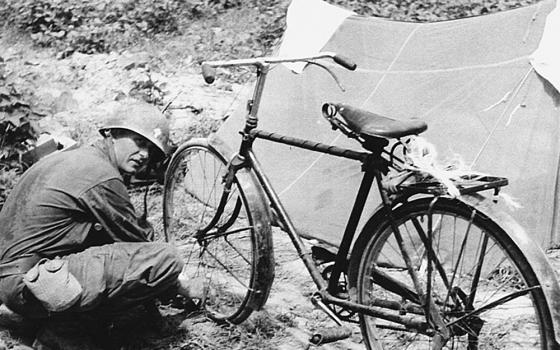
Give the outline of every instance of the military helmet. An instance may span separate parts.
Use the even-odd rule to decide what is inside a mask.
[[[169,147],[169,121],[155,106],[136,101],[120,105],[114,112],[105,122],[103,126],[98,131],[103,135],[106,130],[115,129],[123,129],[132,131],[142,136],[151,142],[161,153],[162,159],[168,153]]]

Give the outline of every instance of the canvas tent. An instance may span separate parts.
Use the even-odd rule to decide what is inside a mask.
[[[531,6],[484,16],[436,23],[405,23],[338,12],[331,21],[312,12],[304,11],[302,4],[319,4],[320,0],[293,0],[289,14],[287,31],[283,46],[288,47],[333,51],[354,59],[359,67],[354,73],[331,65],[347,90],[342,93],[325,72],[310,65],[299,75],[284,66],[278,66],[270,73],[260,111],[260,128],[266,130],[334,145],[359,149],[357,144],[331,129],[320,113],[322,104],[327,101],[348,103],[396,119],[421,118],[429,124],[428,130],[424,135],[437,146],[441,159],[458,154],[475,170],[509,177],[510,184],[506,191],[524,206],[509,213],[544,247],[559,242],[558,225],[558,179],[560,140],[560,100],[557,90],[534,70],[530,58],[537,48],[542,37],[547,16],[555,7],[555,1],[546,0]],[[359,163],[326,155],[298,150],[287,146],[257,140],[254,147],[256,153],[299,230],[306,235],[337,245],[341,238],[362,175]],[[238,113],[224,124],[218,135],[233,146],[237,145],[238,133],[243,122],[242,113]],[[326,23],[334,23],[324,44],[311,34],[315,31],[326,33],[323,23],[313,23],[322,17]],[[366,214],[377,206],[378,200],[374,195],[366,207]],[[299,40],[301,45],[293,45],[291,40]],[[287,36],[291,30],[296,39]]]

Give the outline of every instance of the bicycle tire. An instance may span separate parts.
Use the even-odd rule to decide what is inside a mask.
[[[439,309],[439,314],[447,325],[463,316],[463,320],[447,327],[453,335],[444,345],[443,349],[548,349],[555,344],[550,310],[537,277],[521,250],[501,227],[481,212],[461,201],[448,198],[439,198],[432,207],[433,253],[443,272],[438,271],[436,264],[432,264],[432,298]],[[350,287],[357,291],[353,297],[360,303],[372,305],[374,297],[397,301],[407,300],[409,305],[422,307],[416,298],[418,294],[403,297],[404,293],[395,291],[386,276],[397,279],[414,292],[413,281],[404,267],[405,263],[389,221],[385,215],[374,215],[367,222],[355,244],[349,267]],[[394,219],[410,254],[411,261],[425,289],[427,285],[427,244],[422,243],[421,232],[428,232],[428,215],[432,198],[421,198],[401,205],[394,210]],[[403,328],[394,323],[360,314],[360,326],[367,349],[432,349],[435,339],[417,330]],[[464,315],[488,305],[493,301],[498,303],[493,307],[479,314]],[[508,301],[500,299],[517,292],[524,293]],[[412,316],[402,308],[396,314]],[[417,313],[420,319],[426,320],[425,316]]]
[[[167,240],[177,246],[185,264],[185,271],[190,278],[202,280],[204,284],[204,297],[199,300],[208,316],[218,322],[241,323],[255,310],[259,310],[268,298],[274,275],[274,264],[270,222],[268,208],[265,203],[262,191],[251,172],[245,168],[238,170],[224,212],[213,227],[206,227],[215,216],[223,186],[223,177],[227,169],[227,161],[221,151],[206,139],[192,139],[178,149],[173,156],[165,175],[163,202],[165,236]]]

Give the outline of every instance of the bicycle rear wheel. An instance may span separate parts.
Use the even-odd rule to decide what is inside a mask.
[[[440,348],[447,349],[547,349],[553,340],[551,316],[537,277],[521,251],[498,225],[482,213],[460,201],[440,197],[430,211],[430,203],[433,198],[425,198],[401,205],[394,212],[395,221],[414,270],[425,293],[430,282],[430,295],[451,336]],[[413,318],[419,321],[426,321],[421,299],[416,292],[394,232],[388,220],[373,217],[366,225],[355,246],[350,267],[351,283],[357,290],[357,301],[367,305],[374,305],[377,299],[394,302],[398,305],[406,301],[410,307],[395,310],[395,315]],[[436,341],[429,332],[361,314],[360,322],[364,340],[369,349],[435,349]],[[427,239],[431,223],[433,253],[428,252]]]
[[[254,309],[258,309],[266,302],[272,282],[274,271],[271,235],[268,212],[260,188],[246,168],[238,171],[222,212],[218,210],[224,187],[224,176],[227,171],[227,163],[223,155],[205,139],[196,139],[188,142],[175,153],[166,172],[164,192],[164,227],[166,238],[177,247],[184,261],[189,277],[204,281],[205,296],[200,300],[210,317],[217,321],[239,323],[246,319]]]

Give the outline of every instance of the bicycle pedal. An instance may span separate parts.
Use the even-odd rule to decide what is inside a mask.
[[[337,327],[326,327],[315,332],[311,337],[309,341],[316,346],[337,341],[351,337],[352,331],[350,328],[343,326]]]

